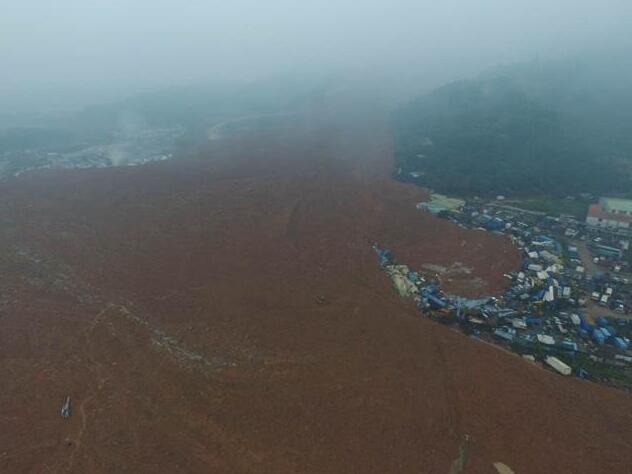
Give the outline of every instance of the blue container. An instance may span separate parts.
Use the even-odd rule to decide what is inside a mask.
[[[590,334],[591,333],[592,333],[595,328],[584,320],[582,319],[580,323],[580,328]]]
[[[492,218],[487,221],[484,225],[485,228],[491,231],[500,230],[504,229],[504,221],[498,218]]]
[[[593,339],[596,343],[601,345],[605,343],[606,338],[601,329],[596,328],[592,333],[592,335]]]
[[[615,346],[616,347],[623,350],[627,349],[629,345],[625,340],[620,337],[616,337],[612,339]]]
[[[444,308],[447,307],[447,302],[436,296],[431,294],[427,295],[427,297],[428,301],[432,307],[433,306],[440,308]]]

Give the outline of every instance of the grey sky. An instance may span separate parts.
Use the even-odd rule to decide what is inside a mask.
[[[212,79],[248,79],[292,73],[350,73],[360,75],[426,77],[432,82],[474,73],[497,63],[589,51],[629,48],[632,43],[632,1],[628,0],[334,0],[34,0],[0,0],[0,98],[16,91],[64,86],[78,89],[159,87],[167,84],[193,82]]]

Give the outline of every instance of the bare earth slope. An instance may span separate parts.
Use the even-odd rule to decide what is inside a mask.
[[[454,290],[482,294],[501,290],[504,273],[519,263],[515,250],[501,237],[463,230],[414,210],[422,192],[390,181],[392,152],[381,116],[370,108],[321,107],[285,125],[216,141],[201,156],[137,168],[31,173],[0,186],[0,472],[15,473],[291,473],[457,473],[460,449],[468,473],[494,473],[493,462],[504,462],[517,473],[569,473],[628,472],[632,457],[632,400],[625,393],[573,379],[566,379],[419,317],[411,304],[398,298],[378,266],[370,244],[377,241],[392,248],[398,259],[418,266],[425,263],[447,266],[456,261],[473,270],[449,283]],[[58,413],[65,395],[72,395],[72,417],[66,422]]]

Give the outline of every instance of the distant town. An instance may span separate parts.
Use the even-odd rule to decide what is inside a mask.
[[[136,166],[155,161],[162,161],[173,157],[177,140],[184,135],[183,128],[165,128],[163,129],[148,129],[136,131],[132,134],[119,132],[113,133],[106,139],[85,139],[76,143],[71,143],[54,146],[25,146],[16,150],[0,151],[0,179],[11,177],[16,177],[26,172],[39,169],[61,169],[102,168],[116,166]]]

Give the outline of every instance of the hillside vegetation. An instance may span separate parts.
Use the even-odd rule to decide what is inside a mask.
[[[594,64],[558,63],[536,63],[502,68],[475,79],[450,83],[401,107],[394,113],[392,122],[396,151],[396,166],[401,169],[400,176],[409,180],[411,172],[419,172],[413,179],[424,185],[443,192],[467,195],[490,195],[494,194],[531,195],[535,194],[562,195],[584,192],[626,192],[631,189],[630,166],[632,155],[632,92],[618,85],[627,77],[622,74],[603,75]]]

